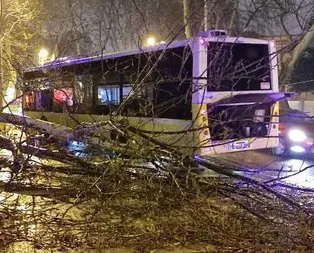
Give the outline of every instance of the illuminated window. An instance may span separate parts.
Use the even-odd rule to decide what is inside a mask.
[[[35,109],[35,93],[33,92],[29,92],[25,94],[24,97],[23,102],[24,100],[24,109],[28,110]]]
[[[120,87],[116,85],[112,85],[110,86],[99,86],[98,89],[98,104],[101,105],[118,105],[120,102]]]
[[[122,98],[124,99],[128,97],[131,97],[134,93],[133,88],[132,90],[132,85],[130,84],[124,84],[122,88]]]
[[[67,103],[70,107],[72,103],[73,105],[73,89],[71,88],[64,88],[60,89],[55,89],[54,92],[54,100],[63,103]]]

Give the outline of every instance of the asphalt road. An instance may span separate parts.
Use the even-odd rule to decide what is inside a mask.
[[[306,157],[296,156],[292,156],[280,157],[272,155],[267,151],[264,150],[260,151],[250,151],[233,153],[229,154],[219,155],[220,158],[227,161],[238,165],[241,169],[242,174],[259,180],[265,182],[278,180],[279,182],[288,183],[300,187],[310,188],[314,188],[314,155]]]

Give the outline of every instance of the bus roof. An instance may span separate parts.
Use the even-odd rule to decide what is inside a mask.
[[[31,67],[26,69],[25,72],[29,72],[38,71],[46,69],[51,69],[74,65],[94,62],[102,60],[113,59],[133,55],[158,51],[173,48],[191,46],[197,41],[203,40],[203,43],[217,42],[232,43],[236,43],[243,44],[241,43],[254,44],[268,44],[270,41],[265,40],[241,37],[232,37],[226,36],[210,37],[198,36],[192,38],[178,41],[174,41],[167,43],[161,43],[155,46],[141,48],[134,50],[124,51],[94,56],[73,58],[71,57],[58,58],[54,61],[48,62],[41,66],[37,66]]]

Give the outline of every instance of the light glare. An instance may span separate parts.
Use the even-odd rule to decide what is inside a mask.
[[[303,131],[298,129],[293,129],[289,131],[288,134],[289,139],[294,142],[301,142],[305,141],[307,137]]]
[[[41,49],[38,55],[40,56],[38,57],[45,58],[48,56],[48,51],[45,49]]]
[[[8,89],[7,87],[6,94],[5,98],[7,103],[8,103],[14,100],[15,99],[15,95],[16,89],[13,87],[9,87]]]
[[[293,152],[298,153],[304,153],[306,151],[303,147],[296,145],[291,147],[290,146],[290,150]]]
[[[156,39],[152,37],[149,37],[147,40],[147,44],[148,46],[152,46],[156,45]]]
[[[0,181],[6,183],[10,182],[12,177],[11,170],[8,168],[4,168],[4,169],[0,171]]]
[[[47,50],[48,49],[44,49],[44,48],[40,50],[38,54],[39,62],[40,65],[43,65],[47,60],[49,53]]]

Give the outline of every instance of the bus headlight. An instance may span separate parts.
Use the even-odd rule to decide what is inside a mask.
[[[305,141],[307,137],[305,133],[301,130],[297,129],[293,129],[288,132],[289,141],[290,140],[294,142],[301,142]]]

